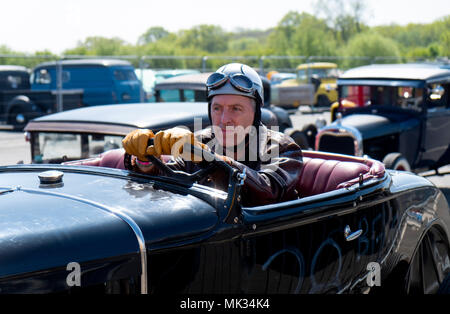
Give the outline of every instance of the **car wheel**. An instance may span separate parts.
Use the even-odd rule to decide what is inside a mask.
[[[293,130],[293,131],[287,134],[288,135],[295,141],[295,143],[299,145],[301,149],[305,150],[309,150],[311,146],[309,144],[308,137],[301,131],[297,130]]]
[[[404,171],[411,171],[411,168],[408,162],[405,157],[404,157],[399,153],[390,153],[384,157],[383,162],[384,163],[386,168],[389,169]]]
[[[29,120],[27,116],[20,107],[15,107],[10,110],[8,117],[8,124],[13,125],[15,129],[16,128],[22,128],[27,124]]]
[[[423,294],[446,293],[450,293],[449,279],[450,275],[449,258],[449,247],[442,234],[436,229],[435,229],[427,232],[427,233],[422,240],[411,261],[407,274],[405,283],[406,293],[409,294]]]
[[[450,294],[450,273],[444,280],[441,284],[438,291],[437,290],[437,294]]]

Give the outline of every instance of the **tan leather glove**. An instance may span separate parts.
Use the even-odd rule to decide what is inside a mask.
[[[167,129],[167,130],[157,132],[154,139],[154,145],[149,146],[146,152],[157,157],[164,155],[171,155],[175,157],[175,158],[181,156],[183,159],[198,162],[202,161],[201,156],[194,156],[193,152],[184,152],[183,145],[187,143],[204,149],[208,149],[207,145],[201,143],[196,140],[194,135],[191,131],[178,127]]]
[[[122,140],[122,144],[126,152],[130,155],[136,156],[139,160],[144,161],[149,161],[145,156],[147,155],[151,155],[152,150],[148,146],[148,140],[155,137],[154,133],[150,130],[146,129],[138,129],[131,132]]]

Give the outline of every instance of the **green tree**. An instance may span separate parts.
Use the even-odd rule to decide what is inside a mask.
[[[448,30],[442,34],[440,38],[442,50],[442,56],[449,57],[450,57],[450,30]]]
[[[336,41],[333,37],[333,32],[327,25],[325,21],[308,14],[304,14],[302,19],[293,36],[292,44],[295,50],[295,53],[299,55],[312,56],[325,56],[336,55]]]
[[[392,39],[398,43],[402,55],[410,57],[413,56],[433,57],[437,54],[444,54],[445,49],[443,45],[445,41],[445,34],[450,28],[450,16],[447,16],[432,23],[426,24],[417,24],[411,23],[405,26],[393,25],[388,25],[375,27],[374,30],[383,36]]]
[[[19,65],[24,66],[31,69],[40,63],[44,62],[58,59],[58,57],[47,50],[42,51],[38,51],[33,54],[26,54],[22,52],[15,51],[4,45],[1,45],[0,48],[0,55],[0,64],[9,65]]]
[[[386,38],[375,32],[365,32],[354,36],[343,48],[340,54],[345,57],[349,57],[342,65],[346,68],[353,67],[375,62],[378,63],[394,63],[400,61],[400,52],[397,43],[391,39]],[[350,58],[352,57],[364,57],[362,58]]]
[[[201,25],[195,26],[190,29],[180,31],[178,35],[178,46],[185,48],[195,48],[201,51],[208,53],[216,53],[225,52],[228,48],[229,35],[219,26],[211,25],[206,25]]]
[[[64,53],[66,55],[77,55],[100,56],[106,56],[125,55],[131,50],[129,44],[127,49],[127,45],[125,41],[121,39],[116,37],[112,38],[107,38],[99,36],[94,36],[90,37],[87,37],[83,42],[79,42],[76,48],[66,50]]]
[[[334,30],[335,39],[339,41],[347,42],[351,37],[367,29],[368,27],[364,25],[364,17],[367,6],[366,5],[365,0],[353,0],[349,1],[339,0],[316,0],[315,6],[316,16],[319,17],[323,16],[328,26]]]
[[[138,45],[144,45],[149,43],[153,43],[163,38],[167,37],[170,33],[162,27],[156,26],[157,27],[152,27],[148,29],[145,33],[140,36],[138,40]]]
[[[150,43],[139,47],[138,50],[138,54],[141,56],[175,56],[179,53],[177,45],[176,46],[177,36],[171,33],[167,36],[155,42]],[[182,68],[183,66],[182,62],[178,59],[173,59],[148,58],[144,60],[148,65],[149,68]]]
[[[267,55],[287,56],[291,56],[296,58],[287,58],[270,61],[269,67],[277,68],[295,68],[298,64],[304,62],[308,56],[326,56],[335,54],[335,41],[332,31],[327,25],[325,21],[305,12],[300,14],[296,12],[288,12],[279,23],[275,29],[269,34],[265,50]],[[299,59],[302,55],[304,59]]]

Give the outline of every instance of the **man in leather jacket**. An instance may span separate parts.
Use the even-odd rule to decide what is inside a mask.
[[[196,170],[208,161],[183,151],[183,144],[187,143],[208,150],[233,167],[247,173],[241,193],[243,206],[255,206],[279,202],[298,198],[296,187],[302,167],[302,153],[300,147],[289,137],[279,132],[268,129],[261,122],[261,107],[264,99],[262,82],[256,71],[246,65],[235,63],[231,63],[221,67],[208,78],[207,85],[209,116],[212,126],[195,133],[181,128],[173,128],[153,134],[152,130],[138,129],[128,134],[123,141],[125,151],[132,156],[132,164],[135,171],[156,175],[162,172],[145,157],[151,155],[161,159],[167,154],[174,157],[166,164],[175,170],[192,172]],[[213,185],[219,188],[225,188],[228,181],[219,169],[206,178],[201,183]],[[150,138],[154,143],[148,146]]]

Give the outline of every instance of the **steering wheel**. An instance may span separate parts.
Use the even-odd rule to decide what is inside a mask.
[[[244,183],[246,176],[246,169],[241,173],[216,155],[216,154],[208,151],[196,146],[186,143],[183,147],[184,151],[190,148],[194,155],[201,156],[208,161],[207,166],[198,170],[191,174],[181,171],[177,171],[172,169],[158,158],[152,155],[145,156],[157,167],[182,185],[193,184],[197,182],[211,172],[219,167],[226,171],[229,175],[228,196],[225,202],[225,206],[221,207],[220,215],[225,223],[235,223],[234,221],[239,214],[240,194],[240,190]],[[131,163],[131,156],[125,153],[125,159],[124,161],[127,169],[132,170]],[[153,141],[151,138],[149,145],[153,145]]]
[[[218,167],[223,169],[231,174],[235,171],[230,165],[218,157],[215,153],[202,149],[201,147],[195,146],[189,143],[185,143],[183,147],[185,151],[190,149],[194,155],[201,156],[205,159],[209,161],[206,167],[203,167],[193,173],[189,173],[182,171],[174,170],[167,165],[158,158],[152,155],[146,155],[146,158],[162,171],[169,177],[186,182],[194,183],[205,177],[205,176]],[[125,153],[125,158],[124,160],[126,170],[132,170],[131,163],[131,156]],[[153,145],[153,139],[149,139],[148,146]]]

